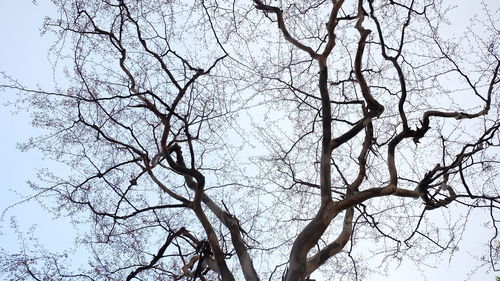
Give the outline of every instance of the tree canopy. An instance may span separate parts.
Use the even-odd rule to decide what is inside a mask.
[[[479,209],[490,218],[484,230],[492,233],[486,260],[493,271],[498,269],[500,251],[497,225],[500,205],[498,167],[499,127],[499,14],[482,2],[484,14],[472,20],[462,34],[454,34],[446,16],[453,11],[450,0],[318,0],[314,1],[110,0],[53,0],[61,15],[44,21],[44,32],[55,32],[59,38],[50,53],[65,70],[55,73],[66,81],[54,90],[29,88],[6,73],[0,82],[0,91],[19,92],[20,102],[29,108],[35,125],[46,129],[48,133],[21,144],[22,149],[35,149],[67,166],[71,173],[44,170],[40,181],[31,183],[37,199],[47,203],[53,212],[71,218],[86,229],[77,242],[88,250],[88,267],[75,269],[64,255],[44,254],[33,256],[22,254],[2,255],[0,263],[10,280],[312,280],[313,276],[327,276],[328,280],[366,280],[374,270],[373,261],[386,265],[408,258],[420,262],[430,256],[457,251],[471,209]]]

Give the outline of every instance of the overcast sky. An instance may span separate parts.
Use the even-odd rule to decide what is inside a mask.
[[[47,50],[55,38],[49,36],[40,37],[40,28],[44,16],[56,14],[53,7],[41,0],[37,6],[33,5],[31,0],[0,0],[0,36],[2,43],[0,47],[0,71],[4,71],[29,86],[39,85],[50,89],[53,85],[51,64],[47,58]],[[3,160],[0,164],[1,191],[0,200],[0,211],[32,193],[27,186],[26,180],[36,178],[36,168],[53,167],[53,164],[45,160],[37,151],[22,152],[16,149],[16,144],[42,132],[31,127],[29,116],[21,110],[18,114],[13,115],[14,107],[3,108],[0,112],[0,151]],[[425,278],[430,281],[447,280],[465,280],[478,264],[471,256],[480,254],[485,249],[483,245],[489,238],[481,229],[481,220],[471,221],[470,230],[465,235],[460,251],[451,261],[443,260],[433,269],[407,261],[397,270],[389,268],[389,276],[376,276],[370,281],[395,280],[417,281]],[[55,219],[34,201],[15,206],[4,213],[0,224],[2,235],[0,241],[2,248],[16,249],[17,239],[10,227],[11,218],[15,216],[20,225],[20,231],[27,231],[32,225],[37,224],[35,234],[47,248],[62,250],[70,246],[74,237],[73,229],[66,219]],[[495,280],[495,274],[485,272],[485,268],[481,268],[468,280],[477,281]],[[0,94],[1,104],[15,99],[14,93],[5,92]],[[470,8],[465,6],[461,9],[456,11],[457,15],[474,13]],[[479,1],[475,0],[455,1],[460,5]],[[500,1],[486,1],[498,8]]]

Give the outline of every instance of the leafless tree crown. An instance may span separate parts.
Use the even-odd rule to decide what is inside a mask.
[[[373,270],[374,259],[380,264],[397,263],[408,256],[418,262],[431,255],[456,251],[471,210],[477,209],[491,217],[486,229],[492,233],[485,261],[495,270],[499,269],[498,222],[500,202],[498,185],[499,107],[499,14],[483,3],[483,14],[456,35],[447,23],[447,15],[454,11],[448,2],[439,0],[226,1],[126,0],[53,0],[60,12],[60,18],[47,19],[43,26],[47,32],[56,32],[60,39],[51,52],[66,68],[66,86],[53,90],[31,89],[4,74],[0,88],[5,91],[19,90],[23,103],[31,108],[35,125],[46,129],[49,133],[23,143],[23,149],[37,149],[70,168],[70,175],[44,171],[42,181],[32,184],[39,200],[45,199],[54,213],[69,216],[86,229],[77,242],[89,250],[89,268],[77,269],[67,265],[67,258],[38,248],[0,257],[0,264],[11,280],[223,280],[310,280],[311,273],[337,280],[364,280]]]

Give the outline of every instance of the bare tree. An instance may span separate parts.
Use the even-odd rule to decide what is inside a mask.
[[[20,90],[33,111],[35,123],[52,131],[48,135],[31,139],[23,148],[40,150],[71,168],[71,176],[45,172],[43,182],[32,185],[41,198],[50,193],[54,212],[71,216],[89,228],[79,242],[90,249],[89,268],[78,273],[64,265],[64,257],[42,252],[34,257],[24,254],[1,257],[1,264],[12,280],[26,279],[45,280],[67,279],[84,280],[310,280],[311,274],[321,270],[334,278],[364,279],[372,269],[366,266],[366,256],[388,263],[410,257],[415,260],[456,250],[465,225],[457,210],[486,209],[490,216],[489,265],[497,271],[499,254],[497,228],[500,195],[498,188],[499,102],[497,96],[500,78],[498,14],[485,8],[482,22],[473,23],[462,37],[454,38],[445,30],[447,4],[440,0],[362,1],[159,1],[97,1],[55,0],[62,17],[45,21],[45,29],[58,32],[61,39],[53,55],[72,64],[66,75],[70,86],[53,91],[29,89],[4,74],[3,90]]]

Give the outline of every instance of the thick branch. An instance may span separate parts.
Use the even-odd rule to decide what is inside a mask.
[[[336,239],[307,260],[306,275],[308,276],[317,269],[328,260],[328,259],[337,254],[343,249],[349,240],[352,234],[353,228],[353,223],[354,208],[352,207],[347,210],[344,219],[342,231]]]
[[[286,40],[288,41],[298,48],[306,52],[313,58],[316,58],[320,55],[314,51],[311,47],[305,45],[293,37],[289,32],[285,24],[283,17],[283,12],[280,8],[264,4],[261,0],[254,0],[255,8],[262,11],[271,13],[276,14],[277,18],[278,27],[282,32]]]

